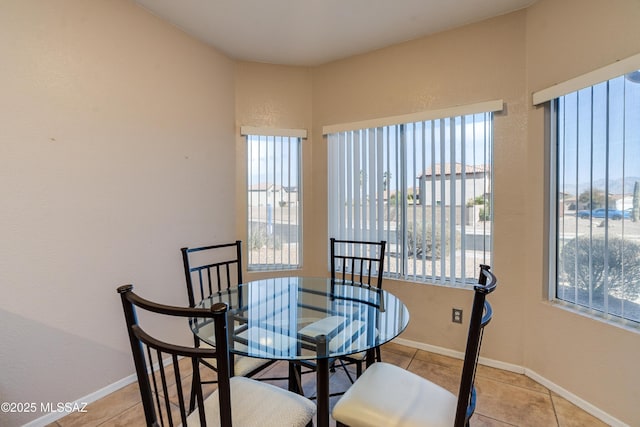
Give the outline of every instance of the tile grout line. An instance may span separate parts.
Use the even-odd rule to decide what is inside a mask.
[[[522,385],[510,383],[510,382],[493,377],[485,375],[476,375],[476,377],[478,377],[491,380],[499,383],[504,384],[515,387],[532,392],[543,394],[545,394],[545,392],[543,391],[538,390]],[[536,382],[536,384],[537,384],[545,388],[547,394],[551,391],[546,387]],[[510,371],[506,371],[504,372],[508,372]],[[517,374],[520,375],[522,374]]]
[[[514,427],[518,427],[518,425],[510,422],[499,419],[494,416],[490,416],[486,414],[479,411],[475,411],[474,414],[481,415],[482,417],[490,419],[499,423]]]
[[[491,375],[478,375],[476,376],[487,380],[494,381],[495,383],[507,385],[518,388],[530,393],[534,393],[542,395],[548,395],[550,400],[551,406],[554,413],[554,417],[556,421],[556,427],[559,427],[560,425],[554,403],[551,394],[551,390],[536,382],[538,384],[544,387],[544,391],[537,390],[526,386],[527,385],[514,384],[502,379],[490,376]],[[501,419],[486,414],[480,411],[475,412],[482,416],[510,426],[517,427],[517,425]],[[449,369],[454,367],[445,364],[432,361],[428,361],[420,359],[416,359],[423,362]],[[417,351],[409,364],[411,364],[417,355]],[[505,371],[499,368],[494,368],[498,370]]]
[[[512,386],[514,386],[526,391],[539,393],[543,395],[546,393],[551,401],[551,405],[556,423],[557,427],[561,426],[557,409],[552,395],[552,391],[548,388],[543,386],[546,391],[535,390],[524,385],[516,385],[505,380],[485,375],[480,375],[480,377],[493,381],[499,384],[506,384]],[[450,366],[444,364],[436,363],[432,361],[425,361],[417,357],[420,350],[416,349],[409,355],[404,352],[398,352],[388,349],[387,351],[394,355],[403,356],[407,357],[409,361],[406,369],[409,370],[414,362],[417,360],[446,368],[450,368]],[[137,402],[125,409],[96,425],[97,426],[103,426],[117,419],[127,412],[131,410],[141,403]],[[484,414],[479,411],[477,413],[489,419],[504,423],[510,426],[516,427],[512,424],[489,415]],[[60,427],[64,424],[59,423],[65,418],[56,421],[51,427]],[[332,375],[333,377],[337,372]]]
[[[409,368],[415,359],[416,356],[418,352],[418,349],[416,349],[413,354],[408,365],[407,366],[407,370],[409,370]],[[398,354],[397,352],[396,354]]]
[[[98,424],[97,425],[96,427],[98,427],[102,426],[106,423],[115,419],[116,418],[120,417],[128,411],[140,404],[141,406],[141,402],[138,402],[123,410],[119,413],[112,416]]]
[[[549,391],[549,397],[551,402],[552,408],[554,412],[554,418],[555,416],[557,426],[560,427],[560,424],[557,411],[555,407],[555,403],[552,395],[551,390],[547,390]]]

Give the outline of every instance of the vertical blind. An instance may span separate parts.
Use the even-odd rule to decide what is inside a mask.
[[[352,240],[386,240],[388,249],[385,261],[385,271],[387,275],[418,281],[428,281],[446,284],[475,282],[477,264],[491,262],[491,183],[493,134],[492,130],[493,116],[491,111],[429,120],[328,133],[328,201],[329,237]]]
[[[555,111],[553,128],[556,144],[555,204],[556,244],[555,295],[557,299],[589,309],[596,313],[640,322],[640,187],[640,72],[636,71],[559,97],[552,103]]]
[[[300,136],[247,135],[247,224],[248,270],[268,270],[297,268],[300,264],[301,236],[300,220],[301,204],[301,188],[300,184],[301,164]]]

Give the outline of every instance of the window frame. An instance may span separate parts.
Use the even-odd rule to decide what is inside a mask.
[[[494,113],[502,110],[504,103],[500,100],[485,103],[407,115],[340,125],[326,126],[323,131],[329,141],[330,137],[341,139],[343,132],[387,132],[387,128],[393,126],[404,127],[408,125],[414,126],[421,121],[424,127],[426,122],[434,122],[438,120],[447,121],[454,130],[457,125],[457,120],[461,119],[464,126],[467,115],[486,114],[484,122],[490,121],[489,128],[489,135],[483,143],[489,147],[489,158],[484,161],[491,164],[489,190],[490,195],[489,202],[493,209],[493,154],[495,143],[495,122]],[[414,260],[406,251],[405,244],[399,253],[401,257],[401,271],[391,272],[389,262],[385,262],[385,277],[411,282],[433,284],[456,288],[472,286],[476,282],[475,274],[463,273],[458,277],[455,273],[451,275],[451,268],[447,267],[444,274],[433,271],[429,273],[425,270],[418,274],[415,270],[411,273],[407,267]],[[489,246],[482,251],[481,257],[488,256],[490,260],[494,257],[493,242],[493,220],[488,230],[483,233],[485,240],[488,235],[491,239]],[[405,231],[411,207],[407,206],[408,202],[403,198],[402,218],[395,221]],[[402,170],[400,180],[404,180],[406,174],[412,171],[406,164],[410,161],[407,151],[403,150],[400,162]],[[338,220],[332,220],[329,211],[329,224],[328,231],[329,237],[344,238],[351,238],[347,235],[339,236],[333,234],[331,223]],[[451,217],[451,212],[455,212],[458,206],[454,204],[446,207],[447,218]],[[464,213],[459,223],[457,220],[451,227],[462,225],[463,231],[467,225],[463,223]],[[439,150],[444,150],[447,144],[443,141],[438,141]],[[447,179],[447,184],[451,183],[455,186],[457,181],[461,179],[457,177],[453,180]],[[459,209],[466,209],[466,201],[463,201]],[[328,193],[328,207],[330,211],[331,197]],[[329,151],[328,162],[332,161],[333,155]],[[460,143],[464,144],[468,140],[466,135]],[[420,144],[426,144],[427,140],[421,140]],[[401,239],[406,238],[406,230]],[[449,164],[458,163],[456,159]],[[464,245],[459,245],[458,249],[464,248]],[[431,139],[431,145],[437,142]],[[345,233],[354,233],[353,229]],[[350,174],[355,178],[355,171]],[[378,232],[384,234],[384,229]],[[452,239],[448,237],[447,243]],[[404,135],[404,130],[399,133]],[[463,171],[460,176],[465,176]],[[439,158],[435,162],[439,164]],[[401,188],[409,188],[405,185]],[[452,192],[449,197],[456,193]],[[433,264],[430,259],[428,263]]]
[[[303,152],[303,140],[307,138],[307,131],[303,129],[282,129],[241,126],[241,134],[246,152],[244,160],[246,183],[244,187],[246,206],[245,228],[247,235],[246,249],[247,253],[246,260],[246,267],[248,272],[267,272],[300,270],[303,265]],[[297,146],[296,160],[297,166],[297,183],[296,212],[297,239],[296,264],[278,263],[252,263],[251,250],[252,252],[250,219],[252,215],[250,188],[252,182],[250,178],[252,172],[249,165],[251,158],[250,146],[252,138],[261,139],[265,138],[276,146],[280,143],[291,143],[294,138]],[[274,187],[284,185],[273,183]],[[274,258],[276,249],[274,244]],[[274,154],[277,149],[274,147]]]
[[[616,326],[640,332],[640,319],[636,320],[613,313],[611,309],[603,310],[596,308],[593,303],[589,306],[561,298],[558,289],[559,257],[561,240],[559,236],[560,192],[559,180],[560,168],[559,159],[560,141],[559,132],[562,131],[558,117],[560,109],[560,98],[572,94],[581,90],[590,88],[617,78],[623,77],[626,73],[619,75],[608,75],[603,81],[595,82],[591,81],[589,85],[574,90],[570,92],[557,94],[555,98],[546,100],[544,108],[545,116],[544,120],[545,132],[545,150],[547,150],[545,166],[548,170],[546,174],[547,180],[546,188],[548,192],[548,239],[547,243],[548,253],[548,259],[547,263],[548,277],[547,296],[551,303],[564,309]],[[591,121],[598,119],[592,116]],[[578,220],[576,206],[576,222]],[[578,195],[576,193],[576,204]]]

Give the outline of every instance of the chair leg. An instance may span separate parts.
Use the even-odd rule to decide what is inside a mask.
[[[193,380],[192,382],[190,395],[189,412],[189,413],[193,412],[195,408],[196,404],[197,385]],[[200,365],[200,360],[198,360],[192,364],[192,369],[198,369],[199,371]]]
[[[288,367],[289,365],[288,382],[288,390],[297,394],[304,395],[302,384],[302,369],[301,365],[290,361]]]
[[[191,413],[194,411],[196,404],[196,386],[195,382],[192,382],[190,397],[189,409],[189,413]]]
[[[376,362],[376,349],[374,348],[367,350],[366,357],[366,366],[367,368],[371,366],[372,364]]]
[[[348,370],[347,367],[344,362],[340,359],[338,359],[339,362],[348,378],[351,384],[355,383],[354,382],[354,380]],[[356,370],[361,371],[360,364],[361,366],[360,362],[356,362],[357,368],[358,369]],[[358,372],[356,375],[356,379],[358,378],[359,374]]]

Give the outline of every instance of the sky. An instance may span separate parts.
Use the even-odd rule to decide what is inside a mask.
[[[387,179],[387,189],[411,188],[418,185],[417,176],[421,174],[433,164],[451,163],[451,159],[458,163],[483,166],[491,164],[491,155],[492,122],[490,112],[451,119],[444,119],[406,124],[402,129],[405,133],[406,164],[404,178],[397,172],[403,168],[400,163],[399,146],[401,126],[394,126],[351,133],[351,137],[358,138],[364,142],[354,145],[350,155],[359,156],[357,160],[345,152],[341,157],[342,161],[359,170],[366,170],[358,180],[382,180],[383,174]],[[273,183],[284,186],[299,186],[298,178],[300,159],[300,143],[297,138],[248,136],[248,186],[266,183]],[[378,174],[371,178],[370,173]]]
[[[621,192],[632,188],[636,177],[640,177],[640,83],[633,83],[622,76],[560,98],[558,106],[558,178],[559,191],[575,195],[589,188],[592,182],[603,191],[607,176],[611,193]],[[354,145],[350,155],[345,149],[340,157],[346,166],[363,171],[359,180],[371,181],[369,186],[377,186],[385,175],[388,189],[410,188],[418,185],[416,177],[434,164],[455,162],[470,165],[492,165],[491,145],[492,131],[490,114],[477,114],[456,118],[453,127],[450,119],[434,120],[359,132],[348,133],[351,137],[359,138],[361,142]],[[249,185],[267,182],[285,186],[299,186],[300,144],[298,138],[272,137],[248,137],[248,175]],[[399,143],[401,130],[405,132],[405,176],[398,173],[402,169]],[[452,148],[451,140],[457,141]]]
[[[275,184],[287,187],[299,187],[298,177],[300,158],[300,139],[292,137],[264,137],[248,136],[248,185],[250,186],[262,183],[268,183]]]
[[[623,77],[620,77],[561,97],[558,104],[558,163],[559,191],[575,195],[589,188],[592,181],[603,189],[606,176],[612,184],[610,192],[620,191],[623,178],[630,181],[629,177],[640,177],[640,84],[631,82]],[[632,183],[627,183],[624,188],[632,188]]]
[[[468,165],[489,166],[492,162],[492,121],[490,113],[473,115],[405,124],[345,133],[345,138],[353,143],[342,144],[339,157],[345,168],[350,168],[355,171],[363,171],[358,180],[353,180],[354,185],[365,182],[363,191],[367,194],[371,192],[369,188],[377,188],[384,177],[388,177],[387,188],[393,191],[419,186],[417,177],[426,170],[442,163],[459,163]],[[404,134],[404,150],[400,144],[402,131]],[[402,169],[405,173],[399,174]]]

